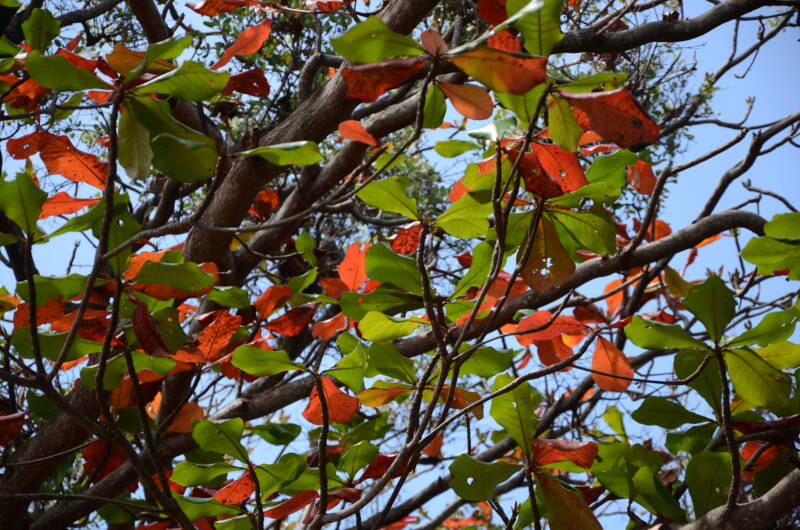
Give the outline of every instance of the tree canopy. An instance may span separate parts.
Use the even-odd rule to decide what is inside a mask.
[[[735,116],[720,114],[713,99],[724,79],[746,76],[771,41],[798,29],[798,0],[723,0],[692,7],[670,0],[199,0],[100,0],[89,2],[0,0],[0,122],[3,158],[0,180],[0,528],[92,527],[157,529],[348,528],[553,528],[788,528],[800,524],[800,349],[794,329],[800,316],[800,214],[792,203],[795,183],[768,190],[759,182],[758,159],[772,153],[797,160],[800,115],[787,100],[785,115],[763,124]],[[667,200],[685,174],[705,166],[710,195],[688,194],[682,206],[691,222],[668,224]],[[726,59],[702,77],[690,46],[717,28],[727,28]],[[743,156],[721,172],[714,163],[734,151]]]

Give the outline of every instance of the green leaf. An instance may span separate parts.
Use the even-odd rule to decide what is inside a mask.
[[[697,377],[687,384],[700,394],[719,416],[721,399],[721,386],[718,361],[712,357]],[[678,378],[685,379],[694,374],[707,354],[714,354],[709,350],[684,349],[678,352],[674,359],[674,371]]]
[[[215,277],[202,271],[196,263],[189,262],[183,263],[170,263],[149,261],[144,264],[133,280],[140,283],[166,285],[183,292],[189,293],[202,290],[211,287],[215,284]]]
[[[0,246],[4,246],[15,243],[20,240],[18,237],[12,234],[4,233],[0,233]]]
[[[248,462],[247,451],[240,442],[244,427],[244,421],[240,418],[233,418],[228,420],[220,421],[203,420],[195,423],[192,430],[192,437],[201,449],[205,451],[221,453],[235,458],[243,462]]]
[[[368,362],[366,376],[371,377],[379,374],[383,374],[408,383],[415,386],[417,382],[417,375],[412,361],[402,355],[392,343],[383,342],[385,343],[375,343],[370,346],[368,350]]]
[[[360,393],[364,388],[363,381],[367,368],[367,351],[364,345],[354,337],[347,333],[340,335],[336,342],[341,352],[345,355],[339,360],[334,368],[327,370],[328,373],[349,387],[356,393]]]
[[[243,309],[252,305],[249,299],[249,295],[247,291],[239,287],[233,286],[216,286],[208,295],[210,300],[222,306],[237,309]]]
[[[257,148],[232,154],[231,156],[241,156],[245,157],[254,156],[259,156],[272,164],[282,166],[291,165],[306,166],[315,164],[321,160],[322,156],[316,143],[309,141],[297,141],[288,143],[278,144]]]
[[[301,432],[301,428],[299,425],[290,423],[274,423],[268,422],[268,423],[248,428],[251,432],[257,435],[270,444],[284,446],[294,441]]]
[[[700,518],[712,509],[725,503],[730,486],[731,476],[731,455],[726,452],[717,452],[705,451],[693,456],[686,467],[685,481],[692,499],[692,504],[696,518]]]
[[[525,454],[529,454],[531,449],[530,441],[534,436],[538,420],[534,411],[543,398],[531,387],[529,383],[525,382],[515,388],[510,392],[497,396],[491,400],[490,415],[516,442]],[[496,377],[492,385],[492,390],[496,391],[510,383],[513,379],[507,374],[502,374]]]
[[[603,414],[603,419],[607,425],[612,428],[613,431],[624,440],[627,440],[627,434],[625,428],[623,416],[622,412],[614,405],[608,406]]]
[[[733,317],[736,310],[736,305],[733,294],[719,277],[711,274],[702,284],[694,285],[689,288],[689,293],[682,301],[683,305],[703,323],[711,338],[714,342],[718,342],[724,333],[726,327]]]
[[[784,341],[771,344],[763,348],[754,350],[760,357],[776,368],[781,370],[786,369],[793,369],[800,365],[800,345]]]
[[[392,177],[379,181],[373,181],[359,191],[357,195],[362,201],[369,205],[384,211],[398,213],[413,220],[419,220],[419,213],[415,199],[411,198],[407,196],[404,189],[408,186],[407,180],[396,177]]]
[[[207,100],[225,88],[230,77],[230,73],[222,72],[216,72],[205,68],[202,64],[192,61],[187,61],[177,69],[159,76],[135,88],[134,93],[139,94],[148,94],[153,93],[169,95],[181,100],[194,102]]]
[[[572,152],[577,152],[578,142],[583,132],[583,130],[576,120],[572,112],[571,107],[568,102],[559,97],[549,96],[548,101],[549,110],[548,115],[548,129],[550,138],[558,145],[565,150]]]
[[[622,87],[628,78],[628,74],[623,72],[599,72],[594,74],[582,77],[578,79],[559,86],[558,89],[573,92],[610,91]]]
[[[61,27],[61,22],[49,11],[37,7],[32,10],[29,18],[21,24],[25,42],[35,50],[40,51],[45,50],[53,39],[59,34]]]
[[[590,167],[586,173],[586,178],[589,183],[602,182],[606,183],[614,189],[620,189],[626,185],[627,181],[626,167],[635,163],[637,159],[636,154],[626,149],[621,149],[614,154],[595,157]]]
[[[626,336],[635,344],[643,348],[652,349],[691,348],[696,348],[705,349],[705,343],[692,337],[682,327],[643,319],[642,317],[634,316],[631,322],[624,328]]]
[[[505,462],[485,463],[475,459],[463,453],[455,460],[451,464],[448,468],[451,474],[451,478],[448,483],[457,495],[463,499],[471,502],[490,499],[494,496],[494,489],[501,483],[508,479],[522,467]]]
[[[684,523],[686,519],[685,513],[677,502],[665,487],[661,483],[657,471],[648,467],[642,467],[632,476],[632,483],[637,493],[636,501],[650,511],[655,514],[664,516],[673,521]]]
[[[265,498],[280,490],[283,491],[285,486],[294,482],[298,479],[306,468],[306,457],[292,453],[282,455],[275,464],[264,464],[260,465],[256,468],[256,472],[261,488],[261,494]],[[319,484],[317,481],[317,488]]]
[[[568,251],[573,260],[584,261],[575,251],[579,250],[588,250],[601,255],[610,255],[616,251],[616,229],[608,213],[601,209],[586,211],[578,211],[554,209],[547,214],[547,218],[552,221],[564,249]]]
[[[249,514],[245,514],[225,519],[219,519],[214,522],[214,530],[252,530],[252,520]]]
[[[390,341],[404,337],[411,334],[421,323],[405,319],[388,316],[379,311],[369,311],[359,322],[359,329],[363,338],[368,341],[375,342]]]
[[[472,142],[457,140],[444,140],[437,142],[434,146],[434,151],[441,156],[447,158],[453,158],[472,150],[479,149],[478,145]]]
[[[205,143],[181,138],[168,133],[162,133],[151,140],[154,166],[171,178],[180,182],[193,183],[209,179],[214,175],[219,157],[216,148]]]
[[[524,48],[533,55],[544,56],[549,55],[553,48],[563,37],[560,28],[560,16],[563,0],[544,0],[543,5],[540,9],[526,14],[514,23],[515,27],[520,30],[524,38]],[[506,12],[510,17],[528,5],[528,0],[507,0],[506,5]]]
[[[69,109],[59,108],[54,111],[52,115],[51,123],[55,123],[63,120],[71,116],[75,111],[75,109]],[[72,107],[79,106],[82,102],[84,97],[84,93],[76,92],[70,96],[67,100],[62,103],[65,107]]]
[[[460,373],[464,375],[473,374],[488,379],[504,371],[511,365],[516,352],[512,350],[499,350],[488,347],[479,348],[468,357],[461,367]]]
[[[47,194],[35,184],[28,173],[23,171],[19,173],[14,181],[0,181],[0,211],[28,235],[36,234],[36,223]]]
[[[205,485],[218,477],[240,469],[239,467],[228,464],[224,462],[217,462],[209,464],[198,464],[184,460],[177,463],[170,478],[174,482],[184,486],[191,487]]]
[[[186,48],[192,44],[192,37],[188,35],[180,38],[173,38],[154,43],[149,45],[145,53],[145,57],[139,65],[125,75],[127,80],[134,79],[138,77],[145,72],[148,66],[159,59],[168,60],[174,59],[180,56]]]
[[[184,140],[204,144],[216,152],[216,144],[211,138],[197,131],[186,126],[174,118],[166,101],[143,96],[130,96],[125,99],[126,109],[130,111],[135,119],[139,121],[148,131],[151,138],[155,138],[161,134],[166,133]]]
[[[790,280],[800,280],[800,234],[797,229],[797,225],[800,221],[800,214],[795,213],[777,215],[764,226],[765,236],[751,239],[742,251],[741,256],[751,263],[757,265],[759,274],[771,275],[775,272],[785,269],[791,270],[788,276]]]
[[[468,271],[465,275],[461,277],[452,294],[450,299],[456,299],[468,291],[470,287],[482,285],[488,276],[490,268],[493,250],[492,246],[486,242],[481,242],[473,249],[472,256],[472,262]]]
[[[231,362],[236,367],[247,373],[258,377],[275,375],[281,373],[293,370],[302,369],[302,365],[292,362],[285,350],[268,350],[247,345],[243,345],[236,348],[233,353]]]
[[[488,228],[488,222],[487,217],[492,213],[492,206],[491,202],[482,203],[477,201],[471,192],[467,192],[456,202],[451,205],[436,221],[435,224],[451,235],[462,239],[475,238],[485,235]]]
[[[31,414],[37,418],[46,421],[55,417],[59,410],[55,404],[49,399],[43,395],[37,393],[33,390],[28,390],[26,393],[26,400]]]
[[[655,425],[670,429],[675,429],[687,423],[703,423],[713,421],[701,415],[689,411],[677,402],[667,399],[659,397],[647,397],[639,408],[632,413],[632,418],[639,423],[645,425]]]
[[[786,213],[776,215],[769,222],[765,224],[764,229],[765,234],[769,237],[792,240],[800,240],[800,213]]]
[[[35,275],[33,277],[36,289],[36,296],[35,305],[41,305],[45,303],[50,299],[62,297],[65,301],[83,292],[87,280],[86,276],[73,273],[72,275],[61,277],[54,277]],[[27,302],[31,302],[29,286],[27,280],[22,282],[18,282],[16,286],[16,293]],[[4,195],[0,195],[1,200]],[[106,284],[104,282],[99,285]]]
[[[183,496],[173,492],[172,496],[177,502],[178,506],[191,521],[222,515],[237,514],[241,511],[238,506],[232,506],[226,505],[212,498],[202,498]]]
[[[575,208],[579,207],[583,199],[589,199],[593,201],[595,205],[608,204],[613,202],[620,194],[621,188],[611,186],[606,182],[594,182],[583,186],[579,189],[548,200],[548,204]]]
[[[401,56],[416,56],[426,54],[425,49],[409,37],[395,32],[388,27],[379,17],[372,16],[353,27],[340,37],[331,39],[331,44],[335,52],[350,61],[361,63],[368,63],[377,62],[389,58]]]
[[[709,444],[717,428],[716,422],[711,424],[700,425],[692,427],[682,432],[676,432],[668,433],[666,437],[665,447],[674,454],[681,452],[685,452],[691,454],[695,454],[704,451]]]
[[[437,128],[442,124],[447,108],[444,93],[436,86],[434,85],[429,87],[426,97],[423,109],[423,127],[433,129]]]
[[[505,108],[511,111],[521,122],[525,124],[529,123],[536,112],[536,110],[546,90],[550,87],[551,83],[546,81],[546,82],[536,86],[524,95],[517,95],[505,93],[495,93],[495,96],[500,104]]]
[[[596,518],[578,492],[568,490],[562,486],[558,480],[546,473],[536,472],[535,477],[539,486],[538,491],[544,501],[546,508],[550,530],[598,530],[602,528]]]
[[[756,326],[726,343],[727,347],[735,347],[756,344],[763,346],[768,346],[775,343],[783,341],[791,337],[794,332],[798,317],[798,311],[794,308],[786,310],[767,314]]]
[[[382,243],[370,247],[367,252],[365,260],[366,264],[366,270],[368,277],[382,283],[389,283],[414,294],[421,295],[421,283],[420,274],[414,260],[396,254],[384,244]]]
[[[29,74],[36,82],[45,87],[58,91],[79,91],[89,89],[107,89],[111,87],[88,71],[73,65],[62,55],[43,56],[37,51],[33,51],[28,56],[25,63]]]
[[[724,355],[731,381],[738,395],[745,401],[757,407],[764,407],[772,411],[783,411],[789,404],[789,396],[791,389],[791,382],[787,376],[750,350],[744,349],[725,350]]]
[[[341,454],[337,468],[340,471],[344,472],[347,476],[349,482],[352,482],[358,471],[373,462],[378,452],[378,448],[366,441],[364,441],[348,446]]]

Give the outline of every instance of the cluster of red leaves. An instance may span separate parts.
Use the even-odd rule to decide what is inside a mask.
[[[116,469],[127,461],[127,459],[122,450],[117,446],[103,440],[97,440],[84,447],[82,452],[84,461],[84,472],[90,479],[90,483],[96,483],[112,473]],[[134,481],[129,484],[128,489],[132,492],[136,490],[138,481]]]
[[[24,159],[38,153],[49,174],[59,174],[72,181],[85,183],[100,189],[104,189],[108,166],[106,162],[101,161],[94,155],[78,150],[67,136],[53,134],[43,131],[37,131],[18,138],[10,139],[7,143],[7,149],[12,158],[19,159]]]

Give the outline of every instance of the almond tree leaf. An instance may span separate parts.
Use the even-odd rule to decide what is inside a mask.
[[[418,249],[420,242],[422,228],[422,224],[418,222],[414,222],[400,227],[397,232],[390,240],[392,250],[399,254],[412,254]]]
[[[161,75],[136,87],[133,93],[142,94],[162,94],[169,95],[181,100],[194,102],[207,100],[224,89],[229,82],[230,74],[223,72],[214,72],[205,68],[202,64],[192,61],[186,61],[177,69]]]
[[[327,377],[323,377],[322,382],[329,418],[331,422],[345,424],[350,422],[356,414],[360,403],[358,398],[350,396],[342,392],[331,378]],[[307,421],[316,425],[322,425],[323,421],[322,408],[316,384],[312,389],[309,402],[302,414]]]
[[[726,327],[735,315],[736,309],[736,303],[733,292],[726,286],[722,279],[715,275],[710,275],[703,283],[690,286],[688,295],[682,299],[682,304],[695,316],[701,321],[708,332],[711,340],[718,342],[722,337]]]
[[[339,70],[347,87],[347,97],[361,102],[372,102],[389,90],[406,82],[424,66],[425,58],[411,58],[409,59],[396,59],[362,65],[344,67]],[[365,48],[369,47],[361,45]]]
[[[67,136],[54,136],[44,143],[40,152],[40,156],[49,174],[59,174],[72,181],[86,183],[104,191],[108,168],[108,164],[101,161],[94,155],[77,150]]]
[[[534,474],[539,487],[544,503],[547,508],[547,518],[553,530],[602,530],[602,527],[586,503],[577,492],[570,492],[562,486],[557,479],[546,473],[541,472]]]
[[[559,315],[554,319],[552,323],[545,328],[538,331],[536,331],[515,336],[522,346],[529,346],[538,341],[543,341],[555,339],[563,334],[582,334],[589,330],[587,326],[579,321],[575,318],[567,315]],[[552,317],[552,313],[544,310],[540,310],[520,320],[515,331],[521,332],[530,329],[539,328],[545,325]]]
[[[147,306],[131,295],[128,300],[134,304],[133,321],[133,330],[137,340],[146,354],[158,356],[169,356],[170,352],[161,333],[157,322],[150,313]]]
[[[195,423],[192,432],[192,437],[197,444],[202,450],[207,451],[220,453],[231,456],[243,462],[247,462],[248,451],[241,445],[241,440],[244,428],[244,421],[240,418],[233,418],[222,421],[205,420]]]
[[[531,442],[534,461],[537,466],[542,466],[556,462],[568,460],[583,468],[588,469],[591,467],[597,455],[598,447],[596,443],[592,442],[582,442],[562,440],[556,440],[540,438],[535,438]]]
[[[489,229],[487,217],[491,214],[492,206],[490,202],[478,202],[472,193],[464,193],[458,200],[449,206],[447,210],[438,217],[435,224],[451,235],[462,239],[482,237]]]
[[[164,59],[154,59],[148,62],[146,52],[139,52],[131,50],[120,43],[116,43],[112,52],[106,55],[105,60],[112,69],[125,77],[134,70],[143,70],[139,73],[148,73],[158,75],[166,73],[173,70],[177,67]],[[187,43],[187,46],[192,43],[190,37]]]
[[[486,463],[475,459],[468,455],[462,454],[452,462],[448,469],[452,475],[448,484],[458,496],[467,501],[477,501],[491,499],[494,495],[494,491],[497,486],[522,468],[518,465],[505,462]]]
[[[361,245],[358,243],[352,243],[348,248],[342,261],[339,265],[337,270],[340,279],[349,291],[357,292],[367,279],[366,262],[367,253],[370,246],[369,244]]]
[[[473,85],[460,85],[442,82],[438,82],[438,86],[452,103],[457,111],[463,116],[469,119],[480,120],[488,119],[492,115],[493,105],[492,99],[486,90],[480,87]]]
[[[331,44],[335,52],[350,61],[358,63],[374,63],[388,58],[402,56],[418,56],[425,53],[425,49],[408,36],[397,33],[390,28],[378,16],[371,16],[350,29],[340,37],[331,39]]]
[[[264,328],[287,337],[298,335],[308,327],[316,313],[316,306],[312,305],[306,305],[294,308],[264,325]]]
[[[494,91],[519,95],[525,94],[535,86],[545,81],[547,77],[546,70],[547,58],[519,56],[491,48],[487,46],[481,46],[446,59],[468,75]]]
[[[218,477],[227,473],[239,470],[239,468],[230,464],[223,462],[216,462],[208,464],[196,464],[183,459],[175,465],[172,473],[171,480],[178,484],[189,487],[206,484]]]
[[[345,139],[361,142],[373,146],[379,146],[380,144],[366,129],[358,120],[347,120],[340,123],[338,127],[338,131],[340,136]]]
[[[601,372],[627,378],[632,378],[634,374],[633,370],[623,352],[618,349],[615,344],[602,337],[597,337],[596,348],[592,363],[592,369]],[[592,373],[592,377],[596,384],[603,390],[615,392],[623,392],[629,387],[631,380],[596,373]]]
[[[635,188],[638,192],[644,195],[650,195],[655,187],[657,180],[650,164],[642,160],[637,160],[634,165],[628,166],[627,171],[627,180],[628,184]]]
[[[19,172],[15,181],[0,181],[0,211],[28,235],[34,234],[36,230],[36,223],[47,197],[46,193],[35,184],[27,172]]]
[[[561,148],[570,152],[576,152],[583,130],[575,119],[570,106],[566,101],[561,98],[549,95],[547,99],[548,109],[548,130],[550,138]]]
[[[237,74],[231,76],[226,85],[220,92],[225,95],[229,95],[235,92],[261,97],[267,97],[270,93],[270,87],[263,71],[257,68],[253,68],[244,72]]]
[[[421,283],[420,274],[413,259],[400,256],[391,251],[385,244],[378,244],[370,247],[366,254],[366,274],[372,279],[382,283],[389,283],[411,293],[421,295]]]
[[[44,87],[59,91],[79,91],[89,89],[107,89],[111,87],[92,73],[82,68],[73,65],[62,55],[43,56],[37,51],[33,51],[28,56],[25,63],[28,72],[33,80]]]
[[[236,505],[245,502],[255,492],[254,482],[249,472],[245,471],[240,477],[232,481],[219,490],[214,494],[213,498],[225,504]]]
[[[335,316],[323,321],[315,322],[312,328],[312,336],[323,340],[327,340],[334,336],[337,332],[346,328],[346,316],[342,312],[335,314]]]
[[[201,331],[197,338],[197,349],[204,356],[207,361],[212,362],[217,360],[228,353],[227,349],[232,339],[242,325],[242,317],[236,315],[232,315],[225,311],[220,310],[215,313],[213,322]]]
[[[563,0],[544,0],[542,7],[532,12],[525,14],[513,24],[523,34],[525,47],[532,55],[546,56],[550,54],[553,48],[563,37],[560,28],[560,17]],[[529,4],[529,0],[506,0],[506,11],[509,17],[514,15]]]
[[[659,127],[647,114],[624,87],[610,92],[599,92],[577,93],[562,90],[558,92],[561,97],[587,115],[592,129],[606,140],[613,142],[622,147],[634,151],[638,151],[659,140],[660,131]]]
[[[358,400],[362,405],[370,407],[378,407],[387,404],[399,395],[414,390],[407,385],[397,383],[396,386],[389,388],[372,387],[363,391],[358,394]]]
[[[273,285],[268,288],[253,304],[259,316],[262,320],[267,318],[276,310],[284,305],[292,296],[292,291],[290,286],[286,285],[279,286]]]
[[[7,447],[21,432],[26,417],[26,413],[22,411],[8,415],[0,416],[0,446]]]
[[[535,428],[539,420],[535,414],[535,410],[543,398],[535,391],[528,382],[518,386],[511,391],[497,396],[491,400],[490,415],[508,434],[527,455],[532,447],[530,442],[535,434]],[[496,391],[510,383],[513,379],[507,374],[499,374],[492,383],[492,389]]]
[[[142,179],[148,176],[153,158],[153,153],[150,143],[150,136],[146,127],[132,115],[132,114],[125,106],[121,111],[118,126],[118,160],[130,178],[135,179]]]
[[[441,54],[447,51],[448,47],[440,33],[434,29],[430,29],[422,32],[420,36],[420,42],[428,53],[433,56]]]
[[[575,269],[575,265],[563,247],[551,222],[544,218],[538,223],[530,254],[522,270],[521,274],[526,284],[537,292],[542,292],[559,286],[569,279]],[[525,240],[522,244],[523,249],[527,244]]]
[[[204,409],[194,402],[189,402],[182,406],[180,410],[173,420],[170,423],[166,430],[167,432],[182,433],[190,433],[192,430],[194,422],[203,420],[205,417]]]
[[[315,490],[306,490],[298,493],[289,499],[264,512],[264,516],[276,519],[283,519],[296,512],[302,509],[320,495]]]
[[[764,407],[774,412],[783,411],[789,406],[789,395],[791,391],[791,382],[788,376],[768,363],[762,358],[750,350],[746,349],[733,349],[725,351],[724,356],[732,383],[737,394],[746,402],[757,407]]]
[[[218,61],[213,65],[212,70],[218,69],[225,65],[232,60],[234,56],[248,55],[253,54],[259,51],[270,34],[271,28],[271,19],[266,19],[260,23],[243,30],[237,37],[236,41],[229,47],[225,51]]]
[[[230,156],[259,156],[272,164],[282,166],[291,165],[306,166],[315,164],[321,160],[322,156],[316,143],[309,141],[296,141],[292,142],[261,147],[245,151],[234,153]]]
[[[565,150],[557,145],[533,142],[531,148],[536,155],[539,163],[550,178],[557,183],[563,192],[572,192],[584,186],[588,183],[576,154]]]
[[[242,345],[234,349],[231,360],[232,364],[246,373],[259,377],[275,375],[292,370],[302,369],[302,365],[296,364],[290,360],[287,353],[283,350],[278,350],[274,351],[247,345]]]
[[[373,180],[358,192],[357,196],[367,204],[384,211],[398,213],[411,219],[418,220],[420,216],[417,207],[416,200],[410,197],[405,193],[406,181],[398,177],[392,177],[382,180]]]
[[[212,17],[220,15],[222,13],[231,12],[243,7],[250,6],[256,6],[268,3],[261,0],[203,0],[199,2],[189,2],[185,5],[199,14]]]
[[[657,425],[669,429],[676,429],[687,423],[695,424],[708,422],[713,420],[692,412],[691,412],[678,403],[664,398],[654,396],[650,396],[645,398],[642,404],[631,416],[637,422],[644,425]]]
[[[731,476],[731,455],[726,452],[704,451],[693,456],[686,467],[685,482],[688,487],[692,501],[695,517],[700,518],[712,509],[725,503],[730,486]]]
[[[416,322],[389,316],[379,311],[369,311],[359,322],[359,330],[364,339],[373,342],[378,342],[395,340],[410,335],[420,324]]]
[[[494,26],[502,23],[507,19],[505,5],[507,0],[479,0],[476,8],[479,15],[489,24]]]
[[[61,23],[50,11],[36,7],[32,11],[28,19],[22,23],[22,29],[25,42],[35,50],[40,51],[45,50],[53,39],[58,36],[61,28]]]

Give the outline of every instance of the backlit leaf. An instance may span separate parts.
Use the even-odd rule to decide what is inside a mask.
[[[350,422],[357,411],[359,406],[359,399],[348,395],[342,392],[331,378],[323,377],[322,382],[327,408],[328,414],[330,421],[344,424]],[[311,391],[310,400],[302,414],[305,419],[316,425],[323,425],[322,405],[321,405],[316,384]]]
[[[271,23],[270,19],[265,19],[260,23],[243,30],[237,37],[236,41],[229,47],[225,51],[218,61],[214,65],[212,69],[217,70],[232,60],[234,56],[249,55],[258,52],[262,47],[264,43],[269,36],[271,29]]]
[[[448,60],[471,77],[494,91],[519,95],[524,94],[545,80],[547,76],[545,69],[547,61],[547,57],[522,57],[491,48],[487,46],[480,46],[474,49],[447,58]]]
[[[340,68],[340,72],[345,81],[347,88],[347,97],[361,102],[370,102],[375,100],[386,92],[406,82],[424,66],[425,60],[421,58],[414,58],[410,59],[396,59],[361,65]],[[369,48],[367,45],[362,48]]]
[[[469,119],[482,120],[489,118],[492,115],[493,105],[490,95],[483,88],[473,85],[460,85],[449,83],[439,82],[438,86],[452,103],[457,111],[463,116]]]
[[[634,376],[633,370],[623,352],[618,349],[613,343],[602,337],[597,337],[596,348],[592,363],[592,369],[609,375],[605,375],[596,373],[592,373],[592,377],[596,384],[603,390],[617,392],[623,392],[627,389],[631,382],[629,378]]]
[[[110,88],[108,84],[96,77],[93,73],[73,65],[63,55],[42,56],[38,51],[34,51],[29,54],[25,64],[32,79],[42,86],[59,91],[77,91],[89,89],[104,89]]]
[[[164,74],[146,83],[140,85],[135,89],[135,93],[142,94],[152,93],[169,95],[182,100],[196,102],[208,99],[224,89],[229,81],[230,74],[226,73],[214,72],[205,68],[202,64],[192,61],[186,61],[177,69]]]
[[[270,163],[281,166],[292,165],[305,166],[314,164],[320,161],[322,157],[317,145],[313,142],[309,141],[297,141],[287,143],[261,147],[232,154],[231,156],[259,156]]]
[[[398,213],[412,219],[419,220],[419,213],[417,207],[416,200],[410,197],[406,194],[404,189],[407,185],[406,181],[398,177],[392,177],[385,179],[371,182],[357,193],[358,197],[367,204],[385,211]]]
[[[402,56],[417,56],[425,53],[425,49],[409,37],[395,32],[391,29],[378,17],[372,16],[352,27],[340,37],[331,39],[331,44],[335,52],[350,61],[358,63],[374,63],[388,58]]]
[[[345,139],[361,142],[373,146],[379,146],[380,144],[366,129],[358,120],[347,120],[340,123],[338,127],[339,136]]]
[[[494,496],[494,490],[498,485],[506,480],[519,470],[520,466],[506,462],[486,463],[475,459],[463,453],[448,467],[452,477],[448,483],[458,496],[467,501],[487,500]]]
[[[602,530],[601,526],[585,502],[578,493],[569,491],[562,486],[557,479],[546,473],[535,473],[536,480],[547,510],[547,518],[553,530]]]
[[[523,267],[521,274],[527,285],[537,292],[542,292],[559,286],[569,279],[575,269],[575,264],[564,249],[551,222],[543,218],[536,228],[535,236],[529,256]],[[516,259],[521,260],[520,252]],[[527,243],[523,242],[522,249]]]

